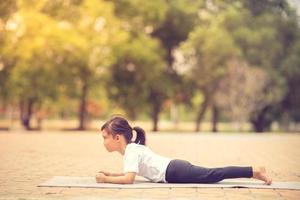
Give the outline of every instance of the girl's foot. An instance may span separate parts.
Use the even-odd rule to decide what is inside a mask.
[[[259,167],[253,167],[253,178],[255,178],[261,180],[265,182],[265,184],[270,185],[272,182],[272,180],[268,175],[266,171],[265,167],[261,166]]]

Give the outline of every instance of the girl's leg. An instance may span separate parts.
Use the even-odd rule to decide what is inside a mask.
[[[233,178],[249,178],[253,177],[253,171],[252,167],[237,167],[233,166],[221,168],[206,168],[198,166],[193,165],[187,161],[181,160],[172,160],[168,167],[166,176],[166,180],[171,183],[213,183],[218,182],[224,179]]]

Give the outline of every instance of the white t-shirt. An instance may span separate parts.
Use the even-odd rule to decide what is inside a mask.
[[[133,172],[137,173],[137,175],[142,176],[154,182],[166,182],[165,177],[167,167],[171,160],[171,159],[156,154],[152,151],[146,146],[134,143],[131,143],[126,146],[125,153],[123,158],[124,166],[123,171],[124,173]]]

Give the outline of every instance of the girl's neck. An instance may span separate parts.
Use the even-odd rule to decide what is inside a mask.
[[[126,146],[128,145],[124,139],[120,144],[120,147],[118,151],[121,155],[124,155],[125,154]]]

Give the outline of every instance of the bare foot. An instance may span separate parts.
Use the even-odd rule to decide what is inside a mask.
[[[253,178],[255,178],[261,180],[265,182],[265,184],[270,185],[272,182],[272,180],[267,173],[265,167],[263,166],[259,166],[261,167],[253,167]]]

